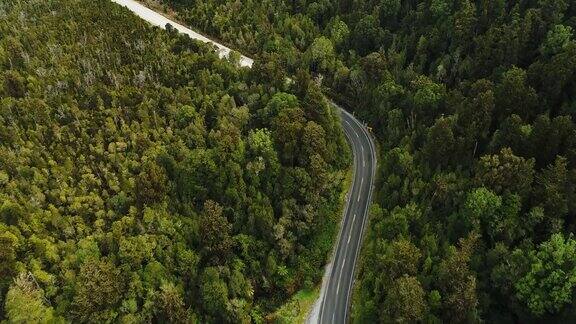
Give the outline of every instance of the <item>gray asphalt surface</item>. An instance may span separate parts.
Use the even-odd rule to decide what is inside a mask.
[[[343,109],[338,107],[342,117],[342,124],[347,138],[352,148],[354,157],[354,172],[352,186],[348,194],[348,199],[336,249],[333,256],[327,283],[322,296],[320,296],[320,309],[318,317],[318,323],[345,323],[347,320],[355,269],[362,241],[363,234],[368,215],[376,169],[376,155],[375,146],[372,138],[364,125]],[[230,53],[230,49],[216,42],[149,9],[133,0],[112,0],[130,10],[153,25],[163,28],[169,23],[181,32],[201,41],[212,43],[216,46],[221,57],[227,57]],[[243,55],[239,62],[241,66],[252,67],[253,60]]]
[[[354,159],[354,170],[352,187],[348,194],[348,199],[335,253],[333,257],[331,271],[324,294],[321,298],[320,312],[318,320],[319,323],[346,323],[348,318],[350,301],[354,279],[354,273],[362,241],[365,225],[367,221],[376,169],[376,152],[373,140],[366,128],[355,118],[343,109],[339,108],[341,112],[344,131],[353,151]]]

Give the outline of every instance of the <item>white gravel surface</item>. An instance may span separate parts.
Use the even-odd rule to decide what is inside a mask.
[[[189,35],[191,38],[215,45],[218,49],[219,57],[228,57],[231,52],[231,49],[212,40],[184,26],[173,21],[137,2],[133,0],[111,0],[114,2],[126,7],[140,17],[153,25],[157,26],[164,29],[167,23],[171,25],[180,32]],[[253,60],[247,57],[242,55],[240,61],[240,65],[246,67],[251,67],[253,64]]]

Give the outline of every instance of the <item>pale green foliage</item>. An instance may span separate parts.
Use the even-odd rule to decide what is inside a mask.
[[[307,52],[307,58],[310,66],[312,70],[317,71],[326,71],[330,69],[333,65],[334,57],[334,46],[331,40],[323,36],[322,37],[316,38],[310,47]]]
[[[55,317],[52,307],[46,305],[43,292],[37,288],[31,277],[25,273],[21,273],[15,279],[6,296],[5,309],[8,321],[8,323],[65,323],[62,319]]]
[[[415,90],[414,99],[414,104],[422,113],[429,114],[433,112],[437,109],[439,104],[444,97],[446,91],[444,85],[436,83],[424,76],[420,76],[412,82],[412,86],[413,86]]]
[[[541,50],[543,54],[548,56],[552,56],[558,53],[568,45],[572,38],[573,34],[573,30],[571,26],[555,25],[554,28],[549,31],[546,39],[542,46]]]
[[[332,22],[330,29],[330,38],[332,42],[335,46],[338,46],[344,42],[349,37],[350,31],[346,23],[338,18]]]
[[[540,316],[546,313],[556,313],[560,311],[568,304],[572,301],[572,297],[576,283],[576,242],[571,235],[566,239],[561,233],[551,235],[549,240],[539,245],[537,249],[529,252],[527,257],[530,259],[530,269],[515,285],[517,297],[528,306],[533,313]]]
[[[383,317],[393,322],[400,323],[416,322],[422,320],[427,307],[425,299],[425,293],[420,283],[416,277],[412,277],[405,275],[395,280],[390,288],[388,295],[384,302]]]
[[[474,223],[481,221],[483,219],[489,219],[495,216],[497,211],[501,207],[502,203],[502,198],[485,188],[478,188],[471,192],[468,196],[465,205],[465,209],[471,220]]]

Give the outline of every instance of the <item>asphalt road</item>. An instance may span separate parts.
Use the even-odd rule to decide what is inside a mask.
[[[376,154],[374,142],[366,127],[344,109],[340,108],[343,128],[353,151],[354,161],[354,170],[352,186],[348,194],[348,199],[336,248],[333,257],[328,280],[321,296],[320,313],[318,319],[318,323],[346,323],[348,319],[351,293],[354,280],[354,273],[362,241],[365,226],[368,216],[368,211],[371,201],[376,168]]]
[[[352,186],[347,196],[348,198],[336,248],[331,262],[332,266],[327,268],[329,272],[325,276],[328,280],[324,285],[319,303],[318,323],[345,323],[347,320],[355,268],[360,250],[364,229],[368,216],[368,211],[371,199],[376,167],[376,155],[375,146],[372,138],[364,125],[343,109],[338,107],[342,117],[342,123],[344,131],[353,151],[354,161],[354,170]],[[149,9],[133,0],[111,0],[126,7],[140,17],[153,25],[163,28],[169,23],[180,32],[187,34],[192,38],[211,43],[216,46],[221,57],[226,57],[231,53],[230,49],[208,38]],[[245,56],[241,56],[240,66],[252,67],[253,60]]]

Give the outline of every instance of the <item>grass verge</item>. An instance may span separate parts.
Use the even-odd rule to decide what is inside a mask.
[[[305,289],[301,290],[291,297],[291,299],[270,316],[273,323],[296,323],[298,324],[305,323],[307,317],[310,310],[319,296],[320,292],[320,285],[313,289]]]

